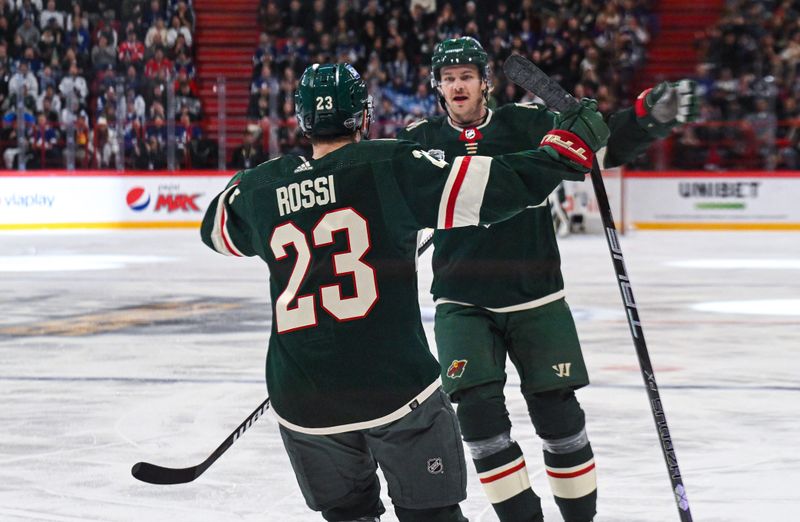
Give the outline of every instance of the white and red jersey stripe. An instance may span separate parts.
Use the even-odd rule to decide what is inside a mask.
[[[557,468],[546,466],[547,475],[551,486],[551,490],[556,497],[567,499],[574,499],[583,497],[593,492],[597,487],[595,467],[594,459],[593,458],[579,465],[567,468]]]
[[[437,221],[437,228],[444,229],[463,226],[476,225],[480,224],[480,212],[486,188],[489,178],[492,158],[481,156],[458,156],[453,162],[441,197]]]
[[[524,458],[521,456],[508,463],[498,467],[478,474],[479,479],[483,487],[489,501],[494,504],[502,502],[519,494],[526,490],[531,488],[528,474]]]
[[[235,245],[227,229],[228,213],[226,208],[236,195],[234,191],[238,190],[235,184],[219,194],[211,237],[212,243],[216,251],[222,254],[232,256],[244,256],[241,252]],[[230,195],[231,200],[227,201]]]

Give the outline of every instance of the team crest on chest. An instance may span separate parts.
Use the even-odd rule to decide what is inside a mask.
[[[477,153],[478,147],[478,141],[482,139],[483,137],[480,131],[476,128],[467,128],[462,131],[459,137],[459,141],[465,142],[465,147],[468,154],[473,155]]]
[[[448,368],[447,373],[447,377],[454,379],[461,378],[464,372],[468,360],[454,360]]]

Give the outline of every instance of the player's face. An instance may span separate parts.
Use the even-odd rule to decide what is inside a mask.
[[[457,123],[471,123],[483,117],[484,107],[483,90],[486,86],[480,75],[476,65],[453,65],[443,67],[440,73],[440,88],[450,116]]]

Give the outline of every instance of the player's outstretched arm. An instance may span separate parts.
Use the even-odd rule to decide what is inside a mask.
[[[672,129],[686,123],[696,122],[699,112],[699,99],[696,82],[686,79],[675,82],[664,82],[642,92],[636,99],[634,107],[617,112],[608,120],[611,131],[604,166],[611,167],[630,162],[647,149],[652,142],[669,135]]]
[[[252,256],[257,254],[252,247],[249,227],[241,217],[244,213],[244,198],[240,197],[241,193],[240,184],[242,172],[235,175],[224,190],[213,199],[205,213],[201,226],[201,239],[207,246],[224,255],[235,256]]]
[[[528,207],[542,204],[551,192],[565,179],[582,180],[589,169],[577,163],[567,162],[561,157],[556,158],[542,146],[533,150],[493,157],[479,156],[458,156],[450,163],[434,158],[414,142],[400,141],[395,148],[391,161],[392,184],[396,184],[406,205],[416,221],[417,228],[447,229],[457,227],[494,223],[508,219]],[[581,144],[582,153],[592,153],[585,145]]]

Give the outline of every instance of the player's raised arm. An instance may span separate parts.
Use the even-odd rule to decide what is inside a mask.
[[[611,131],[604,163],[604,167],[612,167],[632,161],[653,142],[669,135],[673,128],[696,120],[699,113],[699,98],[695,82],[691,80],[681,80],[677,82],[663,82],[642,92],[637,98],[633,107],[619,111],[608,118]]]

